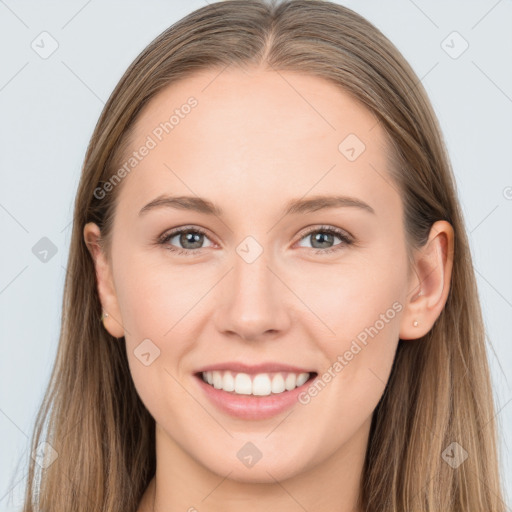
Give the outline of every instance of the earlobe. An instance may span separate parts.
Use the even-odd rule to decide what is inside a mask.
[[[116,293],[114,288],[112,272],[109,263],[101,245],[101,232],[98,226],[94,223],[90,222],[85,225],[83,232],[84,240],[94,262],[98,295],[102,306],[103,312],[102,317],[97,320],[102,321],[105,328],[113,337],[120,338],[124,336],[124,330]]]
[[[415,259],[414,277],[409,284],[411,290],[408,295],[406,308],[401,320],[400,333],[400,338],[406,340],[418,339],[428,333],[441,313],[446,303],[449,294],[453,263],[454,239],[453,227],[446,221],[437,221],[432,225],[427,243],[417,251]]]

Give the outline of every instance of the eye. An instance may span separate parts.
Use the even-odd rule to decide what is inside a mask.
[[[205,239],[208,240],[206,231],[198,227],[187,226],[171,230],[171,231],[163,234],[158,240],[157,243],[174,253],[187,256],[194,256],[202,253],[201,249]],[[353,244],[353,238],[340,229],[332,226],[323,226],[310,230],[302,236],[301,240],[311,237],[315,254],[326,254],[341,250],[346,246]],[[341,243],[331,246],[335,237],[341,240]],[[177,247],[172,243],[173,239],[177,240],[173,243],[178,243],[182,247]]]
[[[166,233],[159,238],[158,244],[164,245],[166,249],[181,255],[191,256],[196,255],[201,253],[200,249],[206,237],[206,231],[197,227],[181,227],[183,228],[176,229]],[[176,238],[178,242],[183,248],[172,246],[171,241]]]
[[[315,254],[324,254],[342,250],[344,246],[352,245],[353,241],[351,237],[343,231],[337,228],[330,226],[322,226],[309,231],[300,239],[307,239],[309,236],[312,242]],[[334,238],[339,238],[342,242],[331,246]]]

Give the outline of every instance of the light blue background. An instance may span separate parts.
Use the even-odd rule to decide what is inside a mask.
[[[78,0],[49,2],[0,0],[0,41],[2,49],[0,71],[0,223],[1,227],[0,304],[1,318],[0,465],[0,511],[18,510],[21,502],[32,426],[54,361],[59,333],[62,291],[67,259],[74,197],[87,144],[104,103],[129,64],[153,38],[184,15],[207,4],[203,1],[149,1]],[[451,157],[472,248],[484,316],[492,349],[489,354],[497,402],[497,416],[501,430],[500,450],[507,494],[512,496],[512,388],[509,375],[512,364],[511,318],[512,314],[512,169],[512,3],[508,0],[451,1],[369,0],[362,2],[341,2],[369,19],[393,41],[409,61],[427,89],[441,124]],[[440,43],[455,30],[470,44],[467,50],[455,60],[446,53]],[[45,30],[58,42],[58,48],[48,59],[42,59],[30,45]],[[48,237],[58,249],[56,255],[44,264],[32,253],[32,248],[42,237]]]

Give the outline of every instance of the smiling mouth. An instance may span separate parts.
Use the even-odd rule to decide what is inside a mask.
[[[313,379],[317,376],[317,372],[291,372],[287,371],[271,372],[263,372],[255,374],[251,374],[240,372],[236,372],[229,370],[213,370],[195,373],[195,376],[201,379],[206,383],[216,389],[224,391],[234,395],[239,395],[266,396],[283,394],[302,386]]]

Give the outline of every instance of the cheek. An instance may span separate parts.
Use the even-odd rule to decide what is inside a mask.
[[[124,325],[128,333],[127,337],[134,343],[144,338],[158,339],[162,343],[171,338],[175,332],[190,324],[190,319],[187,312],[194,313],[193,308],[200,300],[204,292],[204,281],[200,278],[190,279],[191,270],[182,269],[176,266],[166,265],[163,257],[157,262],[142,254],[125,259],[117,274],[116,279],[119,284],[116,288]]]
[[[395,266],[384,268],[380,265],[374,265],[370,260],[361,260],[355,263],[342,264],[337,268],[333,266],[332,270],[318,269],[307,273],[307,278],[302,285],[302,295],[314,314],[329,328],[330,337],[334,340],[341,340],[354,335],[375,323],[387,310],[391,309],[388,320],[396,320],[396,314],[397,305],[393,310],[393,304],[397,303],[402,304],[405,285],[405,272]]]
[[[311,411],[312,417],[325,417],[326,436],[333,439],[340,439],[340,432],[349,437],[370,417],[381,397],[391,370],[398,342],[400,317],[403,308],[401,291],[403,284],[400,270],[383,273],[370,265],[359,268],[352,267],[351,272],[338,274],[325,284],[324,294],[317,293],[308,305],[320,313],[321,319],[331,330],[321,327],[326,336],[319,336],[312,326],[310,333],[327,360],[317,378],[300,398],[302,404]]]
[[[401,315],[404,308],[405,289],[407,285],[405,264],[406,258],[399,255],[395,247],[395,253],[377,252],[371,257],[350,259],[350,264],[342,265],[335,271],[328,273],[318,271],[316,275],[309,275],[308,279],[315,284],[308,293],[308,304],[322,321],[324,336],[320,336],[311,329],[311,334],[317,341],[328,360],[328,365],[332,365],[341,359],[342,368],[338,365],[331,371],[344,377],[339,381],[346,381],[345,385],[354,389],[364,382],[369,385],[373,382],[379,388],[387,379],[391,368],[399,337]]]
[[[148,408],[162,402],[155,391],[173,388],[174,377],[181,378],[177,374],[177,364],[189,348],[185,340],[194,339],[183,330],[190,329],[191,323],[187,313],[200,296],[197,291],[183,286],[181,274],[169,267],[165,269],[161,264],[155,265],[142,256],[131,256],[122,259],[116,268],[116,291],[125,331],[126,349],[132,377],[139,394]],[[179,396],[168,392],[168,397]]]
[[[186,331],[192,329],[194,308],[191,307],[198,302],[198,291],[182,285],[183,273],[161,265],[152,265],[142,258],[125,259],[126,264],[119,273],[119,282],[118,297],[126,333],[125,337],[127,354],[132,378],[136,389],[142,401],[153,417],[163,424],[168,423],[170,411],[181,410],[190,398],[179,383],[183,378],[179,364],[193,345],[188,341],[196,338]]]

